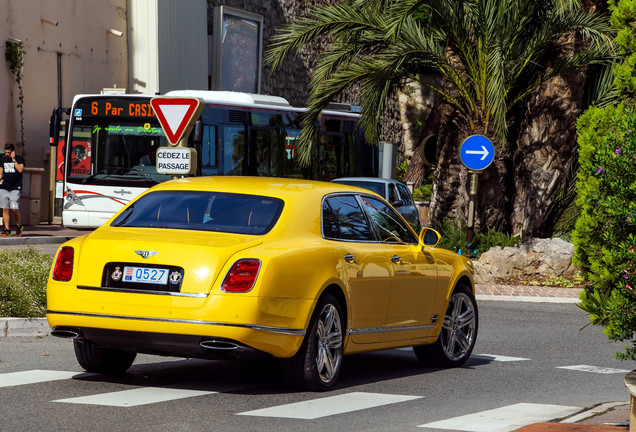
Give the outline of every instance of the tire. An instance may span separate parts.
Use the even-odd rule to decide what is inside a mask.
[[[74,341],[74,348],[77,360],[81,367],[89,372],[104,373],[122,373],[129,369],[136,357],[137,353],[110,348],[100,347],[89,342],[75,339]]]
[[[333,387],[339,376],[342,364],[344,335],[343,328],[343,317],[340,304],[331,294],[325,294],[319,301],[311,319],[308,332],[298,352],[291,358],[282,360],[281,364],[283,373],[287,380],[294,385],[307,389],[317,391],[326,391]]]
[[[443,321],[440,334],[436,342],[430,345],[413,346],[414,353],[421,362],[430,366],[448,368],[459,367],[467,361],[473,351],[478,331],[478,308],[472,290],[464,284],[458,284],[451,296]]]

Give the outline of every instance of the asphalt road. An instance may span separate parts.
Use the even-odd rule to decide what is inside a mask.
[[[552,417],[568,415],[603,402],[628,401],[629,397],[623,383],[625,372],[634,368],[633,363],[614,360],[611,355],[621,346],[609,344],[599,328],[589,327],[581,331],[588,318],[573,304],[545,304],[484,301],[480,303],[480,329],[473,357],[461,369],[443,370],[422,368],[410,350],[395,350],[346,357],[338,388],[328,393],[300,392],[289,388],[283,381],[276,362],[234,363],[140,356],[127,375],[116,376],[84,374],[75,361],[71,341],[52,338],[0,338],[0,431],[199,431],[203,430],[288,431],[412,431],[477,430],[437,422],[513,405],[517,419],[529,407],[549,416],[552,408],[567,407],[563,412],[556,410]],[[484,420],[472,417],[465,420],[468,425],[483,424]]]

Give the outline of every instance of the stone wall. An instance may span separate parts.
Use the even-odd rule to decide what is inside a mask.
[[[539,239],[535,238],[518,247],[494,247],[481,255],[478,261],[474,261],[475,271],[474,279],[476,283],[493,283],[511,278],[517,278],[529,280],[554,277],[573,277],[578,272],[572,263],[574,253],[574,245],[559,238],[547,239]]]
[[[261,88],[262,93],[284,97],[294,106],[306,106],[309,77],[313,69],[321,49],[328,42],[322,41],[321,43],[305,49],[296,57],[288,57],[286,63],[273,74],[268,66],[264,65]],[[212,34],[213,13],[214,7],[223,5],[264,16],[263,35],[265,52],[269,47],[271,38],[279,27],[291,21],[293,17],[305,15],[313,4],[325,4],[329,1],[311,0],[208,0],[208,34]],[[394,95],[384,116],[380,133],[382,142],[401,143],[401,126],[397,95]],[[359,91],[354,89],[341,97],[337,102],[359,105],[361,104]]]

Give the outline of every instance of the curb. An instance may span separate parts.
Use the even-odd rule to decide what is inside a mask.
[[[50,334],[51,329],[46,318],[0,318],[0,337],[13,337],[36,336],[46,336]]]
[[[74,238],[73,236],[47,236],[37,237],[3,237],[0,241],[0,246],[7,245],[13,246],[18,245],[25,245],[48,244],[60,244],[65,242]]]
[[[514,302],[546,303],[557,303],[561,304],[570,303],[574,304],[576,303],[580,303],[580,299],[576,298],[552,297],[521,296],[492,295],[486,294],[476,294],[475,299],[481,301],[491,301]]]

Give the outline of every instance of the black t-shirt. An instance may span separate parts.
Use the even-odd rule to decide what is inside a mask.
[[[22,187],[22,173],[17,171],[15,164],[11,158],[4,155],[0,158],[0,165],[3,169],[2,178],[2,182],[0,185],[0,189],[11,190],[20,190]],[[16,163],[23,165],[25,162],[23,156],[15,155]]]

